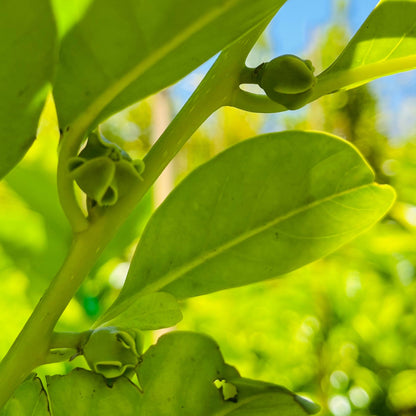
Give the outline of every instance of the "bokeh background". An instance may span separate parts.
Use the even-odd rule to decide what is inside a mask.
[[[275,115],[259,115],[226,108],[213,115],[191,139],[167,169],[107,249],[65,312],[59,324],[60,331],[84,331],[109,306],[121,287],[136,244],[151,213],[175,185],[197,166],[231,145],[263,132],[302,129],[323,130],[338,135],[355,144],[374,168],[378,182],[392,184],[398,193],[397,202],[388,216],[375,227],[335,253],[279,279],[191,299],[182,302],[184,318],[177,329],[200,331],[210,335],[218,342],[227,362],[237,367],[243,376],[277,383],[304,394],[322,405],[321,415],[362,416],[416,415],[416,116],[416,74],[409,72],[376,81],[367,86],[325,97],[297,111]],[[56,157],[59,136],[53,102],[50,98],[45,108],[39,128],[39,138],[20,165],[0,183],[0,356],[4,355],[53,275],[59,269],[70,242],[69,228],[59,205],[55,181]],[[248,59],[248,65],[255,66],[283,53],[293,53],[312,60],[318,73],[333,61],[376,4],[375,0],[336,1],[332,0],[289,0],[279,13]],[[173,87],[127,109],[104,123],[102,130],[107,138],[121,144],[134,158],[143,156],[190,94],[209,67],[207,63]],[[72,363],[50,365],[41,368],[40,373],[63,373],[73,366],[83,366],[82,357]],[[158,334],[150,333],[146,335],[146,344],[153,343]]]

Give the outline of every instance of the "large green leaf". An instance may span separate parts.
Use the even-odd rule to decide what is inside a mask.
[[[94,0],[80,21],[67,32],[62,41],[58,71],[54,89],[54,94],[61,127],[67,129],[79,116],[85,129],[95,120],[101,120],[111,114],[177,81],[281,7],[285,0],[210,0],[199,2],[188,0],[162,0],[144,1],[122,0]]]
[[[375,185],[373,172],[354,147],[347,142],[325,133],[293,131],[265,135],[243,142],[227,150],[192,173],[175,189],[150,219],[137,248],[125,285],[115,305],[109,312],[110,316],[142,293],[161,290],[169,292],[180,298],[189,297],[268,279],[296,269],[331,252],[377,222],[389,209],[394,199],[392,187]]]
[[[57,375],[47,377],[49,398],[51,406],[52,415],[59,416],[112,416],[116,415],[125,416],[136,416],[140,414],[137,411],[141,397],[138,388],[125,377],[118,378],[112,385],[108,385],[103,376],[81,369],[77,369],[64,376]]]
[[[160,338],[155,346],[150,347],[143,357],[143,363],[139,365],[138,378],[144,392],[140,414],[151,416],[166,416],[179,415],[183,416],[204,415],[210,415],[222,405],[221,397],[213,382],[217,379],[224,377],[223,373],[227,368],[217,345],[211,338],[196,333],[179,331],[166,334]]]
[[[32,375],[26,381],[22,383],[5,405],[0,411],[0,416],[50,416],[50,412],[49,412],[47,396],[44,390],[40,379]]]
[[[49,0],[3,0],[0,5],[0,54],[1,58],[0,77],[0,177],[4,176],[22,157],[35,139],[38,121],[48,92],[48,85],[52,77],[55,57],[56,33],[53,15],[50,7]]]
[[[330,92],[334,89],[355,87],[379,77],[416,68],[416,0],[382,0],[370,15],[342,53],[331,66],[318,77],[318,90],[326,88]]]
[[[295,416],[302,416],[316,412],[319,408],[287,390],[279,386],[241,378],[235,369],[225,364],[217,344],[210,338],[197,333],[187,332],[171,332],[160,338],[155,346],[150,347],[143,357],[143,363],[139,365],[138,377],[143,389],[143,394],[139,414],[150,416],[223,416],[227,415],[238,416],[272,416],[276,415]],[[226,382],[230,380],[228,385],[233,387],[233,393],[227,396],[224,391],[224,387],[218,388],[215,382]]]

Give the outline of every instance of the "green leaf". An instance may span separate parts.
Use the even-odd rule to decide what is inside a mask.
[[[327,134],[311,132],[293,131],[264,135],[241,143],[227,150],[192,173],[175,189],[150,219],[137,248],[125,285],[110,314],[116,312],[121,302],[136,294],[164,290],[180,298],[189,297],[269,279],[288,272],[326,255],[369,228],[387,212],[393,202],[395,194],[392,188],[375,184],[372,170],[353,146],[342,140]]]
[[[39,378],[32,375],[20,385],[6,404],[0,411],[0,416],[50,416],[50,412],[49,412],[47,396]]]
[[[54,89],[54,94],[61,127],[66,130],[76,119],[85,129],[127,106],[174,83],[269,16],[280,8],[286,0],[210,0],[199,2],[188,0],[159,0],[140,2],[129,0],[97,0],[92,2],[82,19],[69,30],[62,41],[58,71]]]
[[[259,381],[242,378],[238,378],[229,380],[230,384],[234,385],[237,390],[237,401],[234,403],[230,402],[224,403],[223,408],[212,416],[277,416],[281,415],[288,416],[303,416],[309,414],[314,414],[321,410],[319,406],[291,392],[283,387]]]
[[[161,337],[155,346],[150,347],[143,357],[143,361],[138,370],[138,377],[144,392],[139,414],[150,416],[223,416],[228,415],[243,416],[272,416],[276,415],[295,416],[301,416],[315,412],[320,408],[282,387],[257,381],[244,379],[238,376],[236,370],[224,363],[222,356],[216,343],[208,337],[197,333],[176,331],[169,333]],[[228,390],[223,391],[226,385]]]
[[[157,292],[141,296],[136,298],[134,302],[116,317],[107,322],[105,322],[105,316],[98,322],[103,326],[116,326],[139,329],[140,330],[153,330],[171,327],[182,320],[182,314],[178,303],[174,296],[170,294],[162,292]],[[103,321],[106,324],[101,324]]]
[[[21,159],[35,139],[38,122],[48,91],[48,85],[52,77],[55,58],[56,34],[54,19],[48,0],[41,0],[34,2],[30,0],[2,0],[0,8],[0,54],[1,58],[0,79],[0,179]]]
[[[57,375],[47,377],[48,389],[51,406],[52,414],[58,416],[112,416],[116,415],[129,416],[137,416],[141,395],[138,389],[129,379],[122,377],[115,380],[111,386],[108,385],[103,377],[83,369],[77,369],[64,376]]]
[[[382,0],[377,6],[334,63],[318,77],[318,90],[327,89],[326,93],[341,89],[349,89],[383,76],[416,68],[416,0]]]
[[[149,348],[143,357],[143,361],[138,370],[138,378],[144,392],[140,414],[151,416],[201,416],[213,414],[223,403],[221,396],[214,384],[215,380],[222,377],[226,367],[224,361],[217,345],[211,338],[197,333],[176,331],[166,334],[159,339],[156,345]]]

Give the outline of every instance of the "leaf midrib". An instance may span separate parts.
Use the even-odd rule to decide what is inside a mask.
[[[344,68],[333,72],[330,67],[317,76],[318,82],[315,88],[313,95],[310,99],[311,102],[324,95],[343,89],[348,89],[368,82],[378,78],[398,73],[416,69],[416,54],[410,54],[405,57],[383,60],[351,68]]]
[[[169,284],[177,280],[182,276],[209,260],[221,254],[247,240],[275,226],[281,222],[285,221],[299,214],[315,207],[323,203],[328,202],[341,196],[347,195],[368,187],[377,185],[373,182],[339,192],[317,200],[289,212],[265,223],[264,225],[255,227],[248,231],[242,233],[225,243],[216,248],[208,250],[190,261],[163,275],[155,281],[143,287],[137,294],[138,295],[157,291],[165,287]]]

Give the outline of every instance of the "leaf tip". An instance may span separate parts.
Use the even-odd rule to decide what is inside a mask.
[[[317,404],[304,397],[296,395],[293,399],[309,414],[314,414],[318,413],[321,409],[321,407]]]

